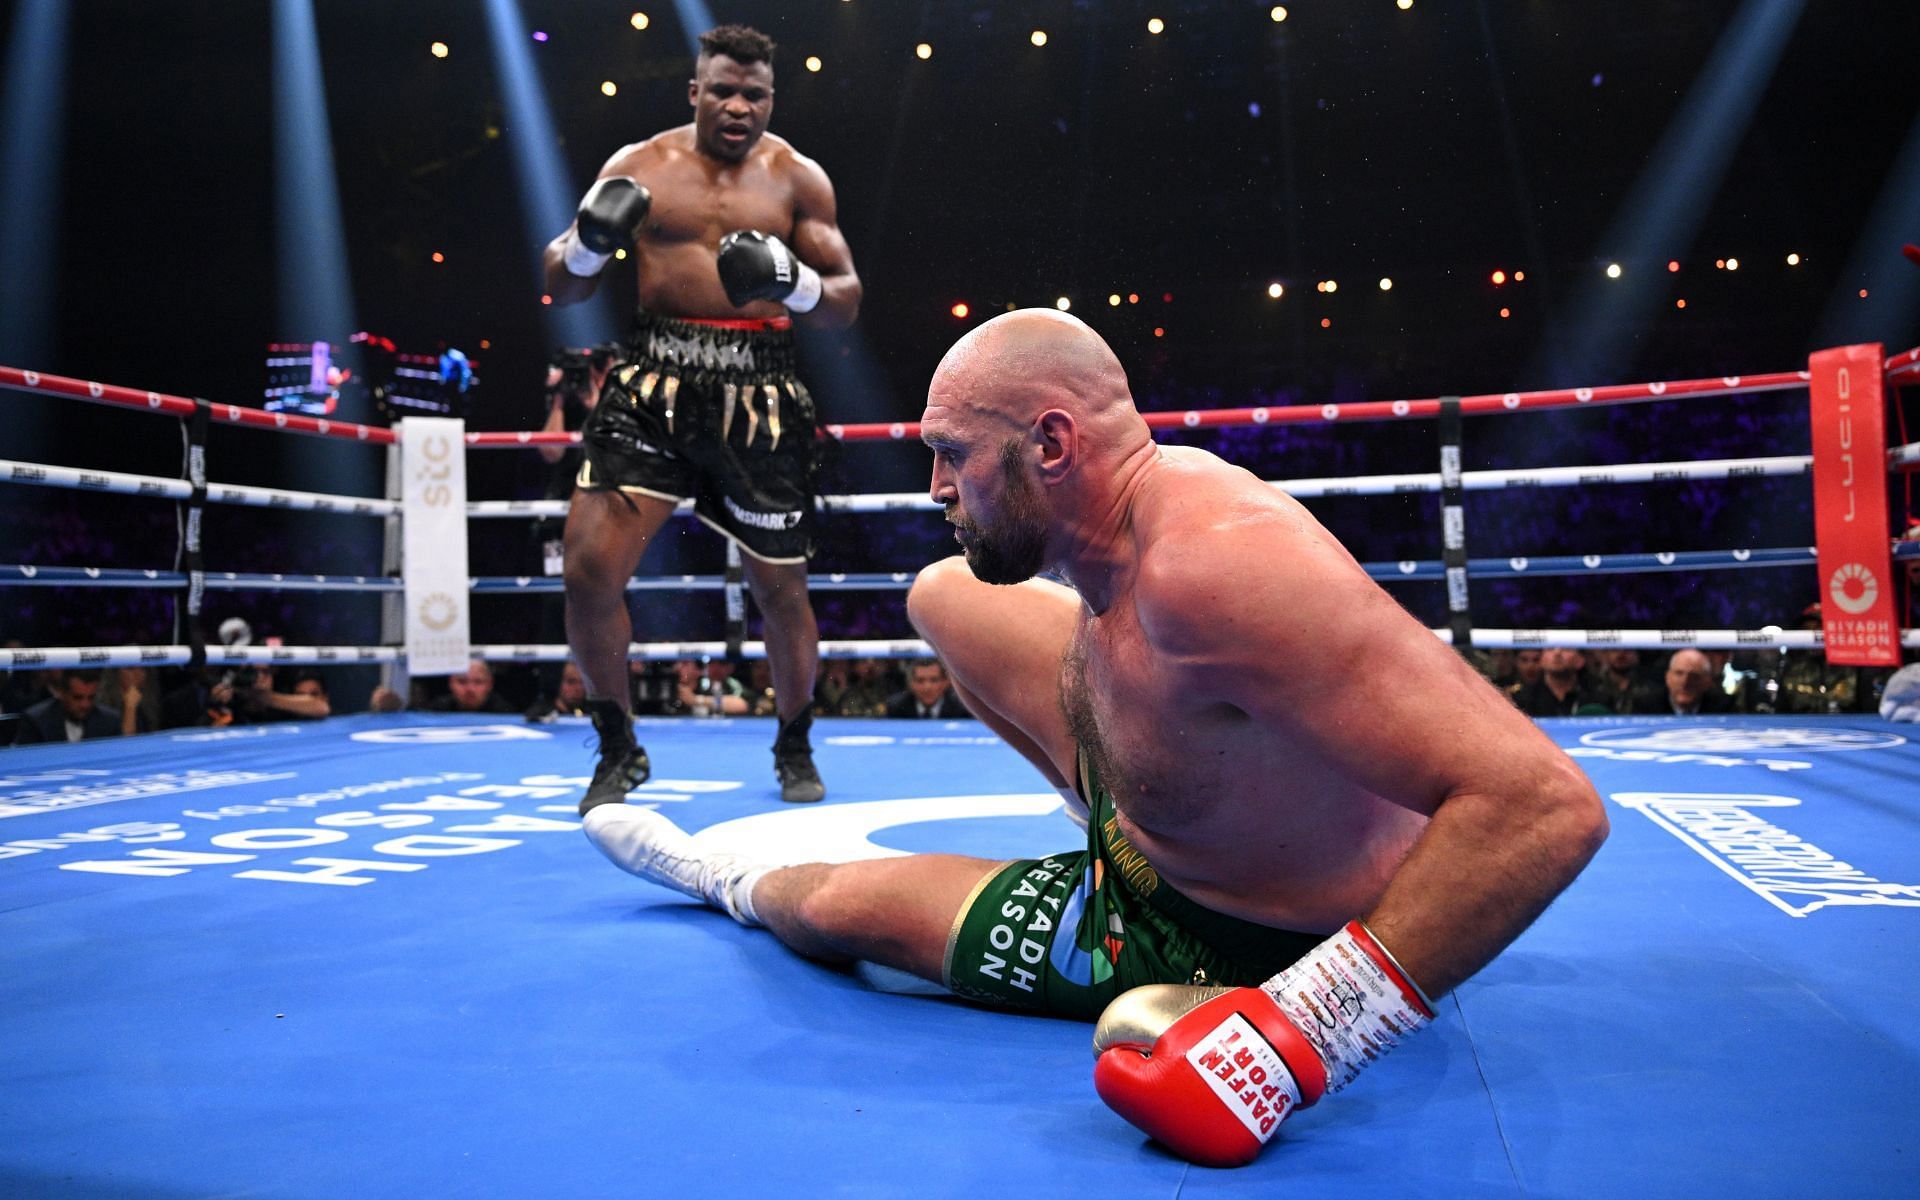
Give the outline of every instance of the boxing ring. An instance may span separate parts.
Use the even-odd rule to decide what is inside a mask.
[[[612,869],[584,844],[572,809],[585,782],[585,722],[544,726],[398,713],[22,749],[7,756],[0,795],[0,1113],[0,1192],[10,1196],[379,1195],[991,1195],[1037,1187],[1059,1195],[1200,1197],[1250,1194],[1647,1197],[1737,1194],[1894,1196],[1908,1192],[1920,1136],[1913,964],[1920,952],[1920,744],[1876,718],[1574,719],[1544,722],[1607,796],[1614,834],[1594,864],[1518,943],[1441,1004],[1440,1020],[1341,1094],[1293,1119],[1258,1162],[1237,1172],[1191,1167],[1146,1141],[1093,1095],[1088,1025],[985,1011],[951,999],[884,994],[854,973],[798,960],[767,935]],[[706,840],[811,858],[921,849],[1025,857],[1065,848],[1075,833],[1024,761],[976,724],[839,720],[817,726],[816,756],[834,791],[822,806],[782,806],[765,781],[766,719],[645,719],[640,734],[664,772],[641,792]]]
[[[986,1011],[946,997],[892,994],[898,980],[798,960],[770,937],[612,869],[581,838],[575,807],[591,763],[588,725],[403,712],[18,748],[0,757],[0,1195],[986,1195],[1031,1188],[1072,1195],[1232,1196],[1295,1186],[1312,1195],[1694,1196],[1711,1189],[1814,1195],[1905,1195],[1920,1145],[1913,963],[1920,949],[1920,729],[1868,716],[1556,719],[1542,722],[1605,796],[1614,833],[1592,866],[1503,956],[1441,1003],[1438,1021],[1347,1091],[1294,1118],[1255,1164],[1235,1172],[1194,1168],[1147,1141],[1093,1095],[1088,1025]],[[659,805],[706,844],[788,862],[936,850],[992,857],[1040,856],[1077,840],[1055,793],[981,724],[836,720],[814,727],[827,803],[782,806],[766,769],[768,719],[641,718],[657,774],[633,799]],[[1814,561],[1812,547],[1367,564],[1378,578],[1748,568]],[[222,647],[202,644],[0,650],[4,666],[393,662],[398,647]],[[8,463],[0,471],[14,483],[390,517],[394,503]],[[398,590],[399,580],[208,573],[191,561],[182,572],[4,564],[0,578],[18,585],[275,588]],[[1765,459],[1464,473],[1464,490],[1808,473],[1805,455]],[[0,385],[381,445],[391,431],[341,427],[0,368]],[[1820,646],[1818,630],[1470,630],[1474,645]],[[1802,372],[1463,399],[1466,414],[1805,387]],[[1443,401],[1149,415],[1160,427],[1448,417]],[[1281,482],[1297,495],[1387,495],[1447,487],[1437,474]],[[930,509],[924,496],[826,497],[840,511]],[[822,644],[828,655],[914,655],[924,648],[908,640]],[[634,646],[636,659],[726,652],[728,640]],[[478,645],[474,652],[503,661],[552,661],[565,647]],[[475,501],[469,518],[543,515],[539,503]],[[824,578],[826,587],[905,587],[906,576]],[[912,438],[899,426],[834,427],[840,437]],[[469,434],[472,446],[540,444],[541,435]],[[540,591],[540,580],[474,580],[474,590]],[[1887,450],[1891,470],[1920,467],[1920,444]],[[1920,353],[1887,362],[1894,383],[1920,375]],[[634,587],[724,588],[725,579],[684,577]]]

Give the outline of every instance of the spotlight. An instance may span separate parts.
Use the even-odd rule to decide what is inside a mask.
[[[1525,277],[1524,271],[1515,271],[1512,277],[1515,282],[1519,282],[1524,281]]]
[[[617,248],[615,252],[614,257],[619,260],[624,260],[628,257],[626,249],[621,248]]]
[[[1284,22],[1288,16],[1288,10],[1283,6],[1274,6],[1269,13],[1270,18],[1274,23]]]
[[[1109,306],[1118,307],[1122,301],[1118,293],[1109,295],[1108,300]]]
[[[1490,277],[1492,284],[1496,286],[1500,286],[1505,284],[1507,280],[1506,271],[1497,269],[1491,273]]]
[[[1683,298],[1678,298],[1676,301],[1676,308],[1681,309],[1685,309],[1687,306],[1687,301]]]
[[[957,319],[964,319],[970,314],[970,307],[964,302],[957,302],[951,306],[950,313]]]
[[[1504,307],[1499,310],[1499,316],[1503,319],[1507,319],[1511,317],[1510,309]]]
[[[1858,297],[1862,299],[1868,298],[1870,290],[1863,288],[1858,291]]]
[[[1173,300],[1173,294],[1170,292],[1164,292],[1162,295],[1162,303],[1171,303]]]
[[[431,256],[431,260],[436,264],[445,262],[444,256],[442,252],[435,251]]]
[[[650,24],[650,19],[646,13],[637,11],[630,16],[630,23],[633,28],[637,30],[644,30],[648,28]]]
[[[544,43],[549,40],[547,33],[543,31],[536,31],[531,35],[533,41]]]
[[[1055,300],[1055,307],[1061,311],[1068,311],[1071,307],[1071,302],[1069,298],[1065,296],[1061,296]]]
[[[821,59],[817,56],[809,56],[805,61],[805,67],[810,72],[817,73],[822,69],[823,63]]]
[[[491,344],[490,339],[480,339],[479,345],[482,350],[487,350],[491,348]]]
[[[1667,270],[1671,273],[1677,273],[1680,269],[1680,265],[1677,260],[1670,260],[1667,265]]]
[[[435,41],[430,45],[430,52],[434,57],[443,59],[448,57],[449,51],[447,44],[443,42]]]
[[[1393,282],[1390,278],[1384,277],[1379,280],[1378,285],[1379,289],[1384,292],[1392,290]]]
[[[1325,329],[1330,328],[1331,323],[1330,318],[1325,318],[1323,317],[1320,322],[1320,328]]]
[[[1048,40],[1048,36],[1044,30],[1034,30],[1029,37],[1032,44],[1037,47],[1042,47],[1046,45]]]
[[[916,57],[923,61],[931,58],[933,51],[932,46],[928,43],[923,42],[918,44],[915,49]]]
[[[1617,279],[1621,277],[1623,271],[1619,263],[1610,263],[1606,269],[1606,274],[1609,279]]]
[[[1128,293],[1128,304],[1138,304],[1140,299],[1138,293]]]
[[[1147,27],[1149,33],[1155,35],[1161,34],[1165,28],[1165,22],[1161,19],[1157,17],[1149,19]]]
[[[1156,338],[1163,338],[1165,334],[1165,331],[1163,327],[1156,327],[1153,332],[1153,336]]]
[[[616,95],[618,90],[617,85],[612,81],[603,81],[599,88],[602,94],[609,97]]]
[[[1325,291],[1330,294],[1337,292],[1338,282],[1329,278],[1326,282]]]
[[[1716,269],[1726,269],[1727,265],[1727,260],[1723,258],[1721,259],[1716,259],[1715,264]]]
[[[1739,268],[1739,263],[1737,258],[1730,258],[1726,260],[1726,269],[1730,271],[1737,271]]]
[[[1269,284],[1266,290],[1267,295],[1272,299],[1280,299],[1284,294],[1284,288],[1282,284],[1276,281]]]
[[[1396,7],[1402,11],[1410,10],[1413,6],[1413,0],[1396,0]]]
[[[543,294],[540,299],[541,305],[552,305],[552,298],[550,294]]]
[[[1786,257],[1786,263],[1790,266],[1796,266],[1800,264],[1801,260],[1801,256],[1797,253],[1789,253]]]

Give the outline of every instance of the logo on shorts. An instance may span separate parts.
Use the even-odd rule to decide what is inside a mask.
[[[753,528],[774,531],[785,531],[797,528],[803,516],[803,511],[755,512],[744,509],[730,498],[726,498],[723,503],[727,511],[740,524]]]
[[[649,331],[644,355],[664,364],[701,367],[711,370],[755,374],[756,368],[752,346],[745,342],[725,342],[681,335],[661,330]]]

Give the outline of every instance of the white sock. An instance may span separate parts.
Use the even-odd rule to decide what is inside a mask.
[[[700,853],[691,837],[654,809],[623,804],[602,804],[590,810],[583,819],[583,828],[589,840],[611,861],[630,873],[671,888],[720,909],[745,926],[763,925],[752,908],[751,889],[772,868],[737,855]]]

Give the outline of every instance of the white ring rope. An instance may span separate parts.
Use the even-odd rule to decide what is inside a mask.
[[[182,501],[192,498],[192,486],[184,480],[102,471],[83,470],[0,459],[0,482],[5,482],[122,494],[138,495]],[[210,502],[292,510],[347,513],[352,515],[399,516],[400,506],[398,501],[228,484],[208,484],[207,497]]]
[[[1825,641],[1821,631],[1766,629],[1474,629],[1473,645],[1481,649],[1568,647],[1583,649],[1822,649]],[[0,670],[183,665],[190,660],[189,646],[114,646],[0,649]],[[206,662],[213,666],[273,666],[374,664],[403,661],[405,653],[398,647],[339,646],[286,646],[253,648],[208,648]],[[822,659],[934,657],[930,645],[918,640],[820,641]],[[571,655],[566,644],[474,644],[472,655],[493,662],[537,663],[566,661]],[[629,648],[629,661],[660,661],[728,655],[725,641],[632,644]],[[750,660],[767,657],[764,641],[742,642],[739,656]],[[1901,646],[1920,650],[1920,628],[1901,633]],[[1450,630],[1433,629],[1434,636],[1450,644]]]

